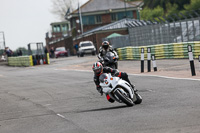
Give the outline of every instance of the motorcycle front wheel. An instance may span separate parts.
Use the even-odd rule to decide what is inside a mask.
[[[128,106],[133,106],[134,104],[131,98],[128,97],[119,90],[116,90],[114,93],[118,98]]]
[[[136,104],[141,104],[142,102],[142,97],[137,93],[135,93],[136,99],[137,100],[133,102]]]

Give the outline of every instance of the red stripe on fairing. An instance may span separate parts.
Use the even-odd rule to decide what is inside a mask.
[[[120,71],[118,77],[121,77],[121,73]]]
[[[110,96],[109,95],[106,96],[107,98],[108,101],[110,98]]]

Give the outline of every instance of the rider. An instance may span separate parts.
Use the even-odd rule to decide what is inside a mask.
[[[115,52],[112,48],[112,46],[110,46],[108,41],[104,41],[103,40],[102,45],[99,49],[99,52],[98,57],[101,63],[102,61],[103,63],[103,58],[106,54],[108,52],[112,52],[118,60],[118,56],[116,52],[116,50]]]
[[[119,77],[126,81],[130,84],[134,91],[135,92],[138,90],[134,89],[134,85],[132,85],[130,81],[126,72],[120,72],[116,69],[113,69],[109,67],[103,67],[101,63],[99,62],[95,62],[97,63],[94,63],[92,68],[94,72],[94,81],[96,85],[96,88],[101,95],[103,95],[102,88],[100,85],[99,78],[101,74],[106,73],[110,73],[114,76]],[[110,95],[108,95],[106,96],[108,101],[110,102],[114,102],[115,101],[108,96]]]

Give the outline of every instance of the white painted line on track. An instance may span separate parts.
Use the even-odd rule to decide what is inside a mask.
[[[184,78],[170,77],[166,76],[152,75],[147,75],[133,74],[129,74],[127,75],[140,76],[144,76],[149,77],[147,76],[152,77],[157,77],[171,79],[176,79],[185,80],[189,80],[200,81],[200,79]]]
[[[162,78],[171,79],[186,80],[199,81],[200,81],[200,79],[187,78],[183,78],[171,77],[165,76],[153,75],[149,75],[141,74],[143,75],[139,74],[132,74],[128,73],[128,75],[136,76],[140,76],[143,77],[141,76],[149,77],[147,76],[152,77],[158,77]],[[56,70],[68,71],[72,71],[87,72],[94,72],[91,70],[87,70],[73,69],[53,69]]]
[[[86,72],[92,72],[92,70],[86,70],[74,69],[53,69],[57,71],[58,70],[69,71],[73,71]]]
[[[65,119],[65,117],[63,115],[59,114],[56,115],[58,116]]]

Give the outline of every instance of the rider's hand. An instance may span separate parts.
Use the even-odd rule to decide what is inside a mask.
[[[100,95],[103,95],[102,87],[97,87],[97,91],[102,94]]]
[[[104,61],[103,58],[100,58],[100,62],[103,62]]]
[[[119,74],[119,70],[117,69],[115,69],[115,71],[113,75],[114,76],[116,76],[116,78]]]

